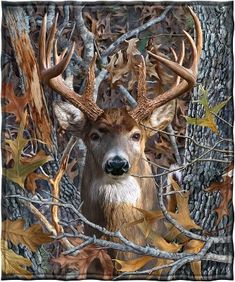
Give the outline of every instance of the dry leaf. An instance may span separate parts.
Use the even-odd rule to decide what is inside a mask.
[[[79,278],[77,279],[86,279],[88,269],[91,264],[95,259],[99,260],[103,270],[103,279],[111,279],[113,274],[113,265],[112,260],[105,250],[101,249],[101,248],[94,245],[89,245],[80,251],[77,256],[63,255],[55,259],[54,258],[52,262],[59,263],[62,268],[70,268],[79,270]]]
[[[205,244],[205,242],[197,240],[190,240],[190,241],[186,243],[184,247],[184,251],[188,252],[189,253],[195,253],[195,254],[199,253],[204,246]],[[201,268],[201,261],[195,261],[190,263],[192,271],[196,280],[200,280],[202,279]]]
[[[218,217],[216,223],[216,225],[218,225],[224,215],[229,215],[228,205],[232,199],[233,195],[233,184],[232,180],[233,170],[233,165],[230,165],[227,169],[225,174],[223,176],[223,182],[214,182],[209,186],[210,187],[204,190],[207,192],[213,192],[218,191],[220,192],[222,197],[222,201],[220,202],[219,207],[214,210],[217,212]]]
[[[129,272],[136,271],[140,269],[144,266],[149,262],[153,260],[155,260],[155,258],[148,256],[142,256],[142,257],[126,261],[120,260],[115,259],[115,267],[117,271],[124,272]]]
[[[25,188],[33,194],[35,194],[35,191],[37,188],[36,180],[42,179],[44,180],[48,180],[48,177],[42,174],[33,172],[31,173],[27,176],[25,184]]]
[[[227,100],[220,103],[212,107],[209,107],[208,91],[207,91],[201,87],[200,92],[201,92],[201,96],[199,100],[197,101],[195,101],[204,106],[205,113],[204,117],[200,118],[185,117],[188,123],[190,124],[208,127],[215,133],[219,134],[218,129],[216,123],[216,119],[215,115],[217,115],[223,107],[227,104],[230,99],[229,97]]]
[[[2,98],[6,99],[8,102],[7,104],[2,106],[2,111],[14,114],[16,117],[16,122],[20,122],[23,117],[24,111],[25,108],[29,101],[28,95],[18,96],[15,95],[13,87],[13,84],[2,83]]]
[[[24,188],[24,184],[27,176],[40,166],[51,160],[52,160],[51,156],[47,156],[44,151],[40,151],[34,156],[29,158],[23,157],[21,155],[23,151],[23,150],[30,140],[23,137],[24,128],[26,123],[26,113],[25,113],[19,128],[17,138],[13,140],[7,139],[6,138],[5,142],[10,148],[14,157],[14,166],[8,169],[3,169],[3,174],[11,180],[19,185],[23,188]]]
[[[2,222],[2,235],[4,240],[8,240],[15,244],[15,245],[22,244],[28,247],[32,252],[36,252],[39,247],[43,244],[49,243],[53,240],[49,236],[49,234],[43,233],[43,231],[41,225],[37,224],[35,224],[26,229],[24,228],[25,222],[23,219],[18,219],[14,221],[6,220]]]
[[[1,254],[2,268],[2,272],[6,274],[15,276],[15,275],[25,279],[32,279],[32,273],[27,270],[26,267],[28,267],[32,265],[31,261],[28,259],[16,254],[12,250],[8,249],[7,242],[2,240],[1,243]]]
[[[180,190],[181,192],[181,188],[177,182],[171,177],[169,177],[170,182],[173,188],[177,193],[175,193],[176,200],[177,204],[177,210],[175,213],[171,212],[169,212],[172,218],[176,220],[178,224],[183,226],[186,230],[197,229],[201,229],[201,227],[194,222],[191,218],[188,203],[189,197],[189,193],[187,192],[183,192],[179,193]],[[182,242],[188,239],[183,234],[180,239],[180,236],[178,236],[182,233],[174,226],[168,223],[166,223],[167,226],[169,231],[166,237],[168,241],[171,241],[177,238],[179,240]]]

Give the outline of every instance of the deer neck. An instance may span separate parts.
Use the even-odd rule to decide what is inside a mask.
[[[153,209],[153,203],[155,199],[154,194],[155,188],[153,179],[144,179],[130,175],[126,175],[122,177],[110,177],[109,175],[105,175],[101,169],[97,169],[97,167],[92,156],[87,155],[83,178],[87,185],[82,184],[83,194],[82,192],[83,200],[85,205],[96,207],[95,214],[90,218],[98,221],[98,215],[99,211],[101,216],[105,222],[105,227],[110,230],[113,231],[119,230],[123,225],[123,224],[132,222],[140,218],[142,214],[135,208],[149,209]],[[151,169],[148,163],[144,161],[145,155],[143,156],[133,168],[131,174],[136,175],[151,174]],[[133,230],[130,234],[126,234],[127,238],[132,237]]]

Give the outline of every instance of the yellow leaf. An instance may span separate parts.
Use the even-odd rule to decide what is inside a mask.
[[[200,87],[200,98],[197,102],[203,106],[205,112],[204,117],[200,118],[185,117],[188,123],[190,124],[202,126],[210,128],[213,132],[217,134],[219,133],[218,130],[216,123],[216,116],[221,110],[228,102],[230,99],[230,98],[224,101],[219,103],[216,105],[212,107],[209,106],[208,91],[202,87]]]
[[[32,279],[32,273],[27,270],[26,267],[31,265],[32,264],[30,260],[19,255],[18,255],[11,250],[8,249],[7,242],[2,240],[1,243],[1,253],[2,259],[1,257],[2,265],[2,271],[3,273],[15,276],[15,275],[21,277],[21,278]]]
[[[126,261],[120,260],[115,259],[116,264],[115,265],[116,270],[122,272],[129,272],[136,271],[143,267],[144,266],[149,262],[152,260],[155,260],[155,258],[148,256],[144,256],[142,257]]]
[[[25,221],[22,219],[18,219],[14,221],[6,220],[2,223],[2,235],[4,240],[8,240],[15,244],[15,245],[22,244],[26,246],[32,251],[34,252],[43,244],[51,242],[52,240],[49,236],[49,234],[43,233],[42,227],[38,224],[33,225],[27,229],[24,228]]]
[[[151,232],[148,238],[149,239],[150,239],[153,245],[159,249],[163,251],[172,252],[178,252],[182,247],[181,245],[173,242],[174,243],[169,242],[163,238],[163,236],[155,232]]]

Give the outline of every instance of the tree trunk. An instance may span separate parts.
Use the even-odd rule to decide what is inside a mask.
[[[203,86],[209,92],[209,102],[211,107],[227,99],[232,96],[233,67],[232,46],[233,18],[232,17],[233,5],[230,1],[226,3],[211,3],[194,5],[194,10],[198,15],[201,21],[204,34],[204,45],[200,63],[198,85],[195,89],[192,97],[192,101],[198,100],[199,94],[199,86]],[[183,180],[184,188],[191,191],[190,205],[191,215],[194,219],[205,231],[214,236],[218,235],[221,236],[232,235],[233,216],[232,215],[232,204],[229,205],[229,214],[224,216],[217,226],[216,224],[217,214],[214,209],[218,208],[222,200],[219,192],[205,192],[204,189],[208,188],[212,182],[221,181],[221,177],[228,164],[220,162],[206,161],[204,162],[197,162],[190,166],[184,171]],[[192,138],[200,144],[211,147],[220,140],[220,137],[232,139],[232,127],[220,119],[216,118],[217,125],[219,130],[219,136],[215,134],[208,128],[195,125],[188,125],[187,130],[188,136]],[[207,280],[218,279],[232,279],[232,264],[228,265],[209,261],[202,263],[202,269],[203,279]],[[187,163],[197,158],[207,150],[197,146],[189,139],[186,143],[185,158]],[[218,115],[232,125],[233,123],[233,103],[231,99]],[[211,247],[211,251],[220,254],[229,255],[233,254],[233,248],[232,244],[215,245]],[[198,103],[190,102],[188,115],[192,117],[202,117],[204,113],[202,107]],[[233,160],[222,153],[213,151],[204,157],[224,161]],[[221,142],[217,148],[233,151],[233,144],[230,142]],[[178,273],[178,278],[183,278],[182,276],[186,269]]]

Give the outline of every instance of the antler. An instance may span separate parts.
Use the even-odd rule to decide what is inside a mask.
[[[148,116],[157,108],[176,98],[191,89],[195,86],[198,72],[197,67],[202,49],[202,44],[203,38],[200,22],[196,15],[189,6],[188,8],[194,20],[196,31],[197,37],[196,41],[196,45],[191,36],[185,31],[183,31],[188,40],[190,44],[192,49],[192,53],[193,61],[191,67],[188,69],[182,66],[182,63],[184,55],[184,44],[182,46],[178,62],[173,62],[149,51],[147,52],[153,57],[160,62],[177,74],[176,81],[172,87],[168,90],[162,94],[151,100],[146,97],[146,91],[145,87],[146,81],[146,68],[145,63],[143,57],[141,63],[139,66],[138,89],[137,100],[138,104],[137,107],[129,111],[129,113],[135,120],[140,121]],[[179,77],[180,77],[184,80],[180,82]]]
[[[52,26],[47,41],[46,38],[46,29],[47,15],[44,16],[40,33],[39,40],[39,66],[41,78],[43,82],[49,86],[76,107],[80,109],[88,118],[92,120],[96,120],[103,112],[103,110],[99,108],[93,100],[93,95],[95,79],[95,67],[96,55],[94,56],[90,65],[88,69],[88,73],[86,85],[85,90],[82,96],[78,95],[75,91],[71,90],[65,83],[61,75],[68,65],[70,61],[75,48],[75,42],[67,53],[67,48],[63,50],[59,57],[57,50],[57,40],[54,40],[57,29],[56,25],[57,27],[58,13]],[[51,61],[51,53],[54,44],[54,53],[55,65],[52,66]]]

